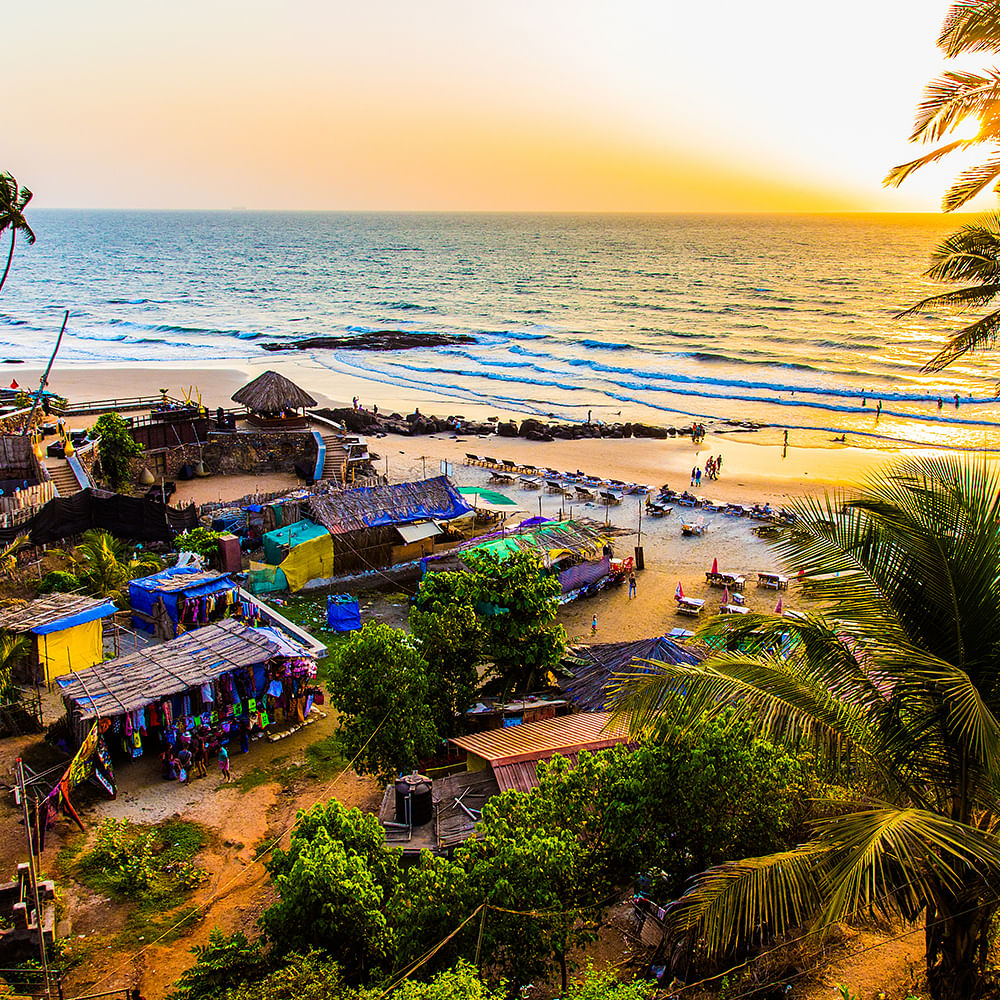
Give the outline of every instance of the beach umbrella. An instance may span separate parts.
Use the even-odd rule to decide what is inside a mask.
[[[684,594],[681,583],[679,580],[676,590],[675,594],[675,598],[678,602],[684,598]]]
[[[722,602],[724,605],[728,605],[730,602],[730,594],[728,584],[724,589],[723,593]]]
[[[16,379],[13,379],[11,383],[9,388],[13,390],[15,390],[19,388],[19,384],[17,383]]]
[[[713,575],[718,573],[718,561],[716,556],[713,561],[711,572]]]
[[[780,615],[783,611],[783,607],[782,598],[779,596],[777,604],[775,608],[775,613]]]

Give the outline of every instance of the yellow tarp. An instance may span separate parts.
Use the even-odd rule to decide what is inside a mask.
[[[311,579],[333,577],[334,555],[333,537],[327,533],[306,541],[294,547],[279,566],[287,581],[289,591],[298,591]]]
[[[36,636],[39,660],[47,683],[51,683],[55,678],[71,672],[87,669],[103,661],[103,620],[99,618],[64,630]]]

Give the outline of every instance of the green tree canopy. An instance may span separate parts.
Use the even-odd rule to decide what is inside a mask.
[[[996,652],[1000,645],[1000,481],[980,463],[941,459],[902,463],[854,495],[800,503],[798,531],[781,542],[784,555],[805,573],[804,589],[825,612],[791,616],[748,615],[726,625],[736,639],[754,636],[762,653],[719,652],[698,666],[660,664],[648,673],[623,678],[615,701],[637,736],[659,736],[667,726],[702,729],[724,714],[749,724],[764,737],[795,749],[809,744],[822,760],[849,761],[855,776],[809,839],[789,850],[721,865],[705,872],[674,909],[673,931],[697,936],[715,956],[804,924],[820,933],[851,915],[877,913],[924,919],[929,987],[935,1000],[980,997],[985,989],[985,961],[998,903],[994,887],[1000,875],[1000,841],[997,836],[1000,731]]]
[[[412,639],[403,631],[382,623],[368,622],[360,631],[353,633],[335,653],[329,687],[332,703],[339,713],[338,732],[349,757],[357,757],[354,767],[360,772],[386,777],[414,769],[421,759],[432,754],[439,742],[431,700],[427,663],[415,648]]]
[[[327,804],[299,814],[287,851],[276,849],[266,864],[279,898],[261,917],[261,928],[278,953],[319,948],[336,960],[347,980],[362,983],[377,970],[390,968],[395,950],[392,930],[384,912],[386,900],[397,882],[398,852],[385,849],[384,831],[375,817],[355,808],[348,810],[333,799]]]
[[[101,474],[111,489],[116,491],[128,484],[131,478],[131,468],[132,460],[142,454],[143,447],[134,440],[126,420],[117,413],[113,412],[100,415],[92,430],[99,438],[97,445]]]
[[[565,651],[567,636],[564,628],[555,622],[561,586],[555,576],[544,573],[538,560],[532,553],[518,552],[503,558],[488,552],[470,556],[475,584],[476,609],[484,613],[481,620],[486,635],[485,650],[507,687],[523,691],[541,683],[547,671],[557,664]]]

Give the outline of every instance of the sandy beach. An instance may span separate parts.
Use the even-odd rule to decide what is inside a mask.
[[[592,439],[539,442],[493,435],[483,438],[443,433],[416,437],[385,435],[368,438],[379,471],[395,482],[440,474],[444,462],[458,485],[483,486],[490,482],[489,470],[466,464],[467,452],[531,465],[647,484],[655,490],[665,484],[679,490],[689,486],[692,467],[704,467],[708,456],[723,456],[720,479],[703,482],[697,494],[722,502],[769,502],[776,508],[793,504],[796,499],[846,487],[875,475],[900,455],[930,454],[916,451],[895,452],[846,446],[785,448],[762,433],[710,432],[696,445],[687,437],[661,439]],[[723,591],[707,587],[704,575],[717,558],[721,570],[746,576],[746,602],[753,610],[772,611],[777,595],[755,587],[757,571],[783,570],[793,575],[796,567],[780,567],[770,546],[752,533],[754,521],[698,512],[710,528],[700,539],[681,536],[681,508],[663,519],[641,518],[641,538],[646,568],[640,575],[638,598],[629,602],[626,588],[604,592],[600,598],[566,605],[559,615],[573,639],[590,639],[591,616],[598,614],[598,641],[617,641],[691,625],[675,614],[673,595],[679,582],[687,595],[706,599],[706,614],[718,608]],[[200,366],[162,365],[109,367],[69,366],[54,371],[49,388],[75,401],[155,394],[165,386],[173,396],[200,395],[206,406],[230,405],[231,393],[259,373],[261,366],[221,364]],[[524,489],[517,484],[497,488],[519,503],[511,524],[534,515],[586,518],[615,525],[631,533],[614,539],[618,555],[631,555],[639,539],[641,499],[629,496],[619,507],[577,503],[542,491]],[[274,359],[270,363],[306,388],[321,406],[347,406],[355,393],[385,412],[410,413],[416,405],[424,412],[446,416],[453,410],[430,389],[421,398],[403,398],[383,385],[365,387],[350,379],[321,391],[306,368]],[[263,474],[224,478],[212,477],[179,483],[174,503],[201,503],[293,488],[297,481],[289,474]],[[481,419],[491,416],[518,418],[521,414],[466,409],[464,417]],[[17,372],[18,382],[36,385],[40,372],[26,369]],[[782,598],[786,606],[795,606],[795,586]],[[93,418],[73,418],[72,426],[87,426]],[[366,387],[377,394],[365,398]]]

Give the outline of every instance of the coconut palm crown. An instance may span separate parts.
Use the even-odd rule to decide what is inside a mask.
[[[803,570],[802,588],[824,611],[785,616],[755,615],[711,623],[714,631],[725,628],[728,652],[716,652],[700,665],[651,664],[648,672],[618,678],[613,704],[638,737],[663,738],[673,727],[696,728],[724,716],[749,721],[761,735],[799,750],[810,744],[845,786],[807,842],[780,854],[728,863],[702,874],[672,909],[668,926],[718,958],[802,927],[819,934],[848,916],[889,915],[924,922],[929,987],[935,999],[981,996],[992,921],[1000,908],[1000,688],[998,672],[1000,635],[1000,481],[981,464],[937,460],[906,463],[852,496],[835,496],[800,504],[801,530],[778,543],[790,567]]]
[[[24,210],[33,197],[32,192],[25,187],[18,187],[18,183],[10,173],[0,171],[0,234],[10,231],[10,244],[6,264],[0,280],[1,291],[10,271],[17,235],[22,234],[29,245],[34,243],[36,238],[24,215]]]

